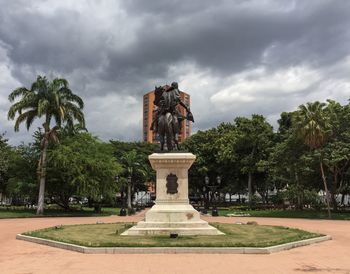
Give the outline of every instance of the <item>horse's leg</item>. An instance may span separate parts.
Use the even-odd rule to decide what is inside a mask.
[[[167,141],[167,145],[168,151],[172,151],[173,149],[173,142],[172,119],[172,115],[169,113],[166,114],[165,129]]]
[[[161,152],[162,151],[164,150],[164,145],[165,141],[164,140],[164,136],[160,136]]]
[[[165,116],[163,115],[159,117],[157,125],[159,140],[160,138],[161,147],[161,151],[165,150],[164,149],[165,137],[165,118],[164,120]]]
[[[168,151],[172,151],[173,150],[173,146],[172,142],[173,140],[171,132],[168,128],[167,130],[166,138],[167,140],[166,139],[167,143],[167,147]]]

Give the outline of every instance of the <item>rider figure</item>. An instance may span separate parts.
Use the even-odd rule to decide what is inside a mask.
[[[169,88],[164,91],[154,118],[151,125],[151,130],[158,132],[158,126],[157,122],[160,115],[165,114],[169,112],[173,115],[175,124],[175,132],[178,133],[180,129],[179,125],[185,118],[179,111],[176,107],[179,104],[185,108],[188,115],[187,119],[193,121],[193,117],[190,111],[185,104],[181,101],[180,92],[178,88],[178,82],[173,82]],[[177,139],[177,134],[175,135],[176,139]]]

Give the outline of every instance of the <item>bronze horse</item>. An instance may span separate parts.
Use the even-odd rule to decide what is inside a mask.
[[[152,126],[158,134],[159,136],[161,147],[161,151],[163,151],[165,142],[166,141],[168,151],[172,151],[175,146],[175,149],[179,150],[178,136],[180,129],[180,125],[179,118],[181,121],[184,117],[178,117],[182,115],[177,111],[176,106],[179,104],[187,110],[187,119],[193,121],[193,117],[191,113],[186,106],[181,100],[177,93],[172,94],[168,93],[171,92],[171,87],[169,88],[160,86],[155,88],[155,97],[154,104],[158,107],[154,121],[155,127]]]

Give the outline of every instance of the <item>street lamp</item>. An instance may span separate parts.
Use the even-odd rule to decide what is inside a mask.
[[[208,206],[208,194],[207,192],[208,188],[204,185],[202,189],[203,193],[203,208],[202,212],[203,214],[207,214]]]
[[[214,184],[210,185],[209,177],[207,176],[205,176],[205,180],[206,188],[210,190],[212,197],[213,202],[212,209],[212,216],[219,216],[216,204],[216,196],[215,196],[217,188],[221,185],[221,177],[219,176],[216,177],[216,183],[212,183]],[[208,194],[208,200],[210,200],[209,197],[209,191]]]

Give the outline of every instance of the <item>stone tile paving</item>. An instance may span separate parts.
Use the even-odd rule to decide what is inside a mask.
[[[62,224],[96,223],[98,221],[108,222],[125,221],[137,221],[142,219],[143,213],[133,217],[121,217],[115,216],[103,217],[51,218],[17,219],[6,219],[0,220],[0,273],[8,274],[51,273],[137,273],[168,274],[177,273],[181,274],[190,273],[258,273],[321,273],[350,274],[350,221],[307,220],[300,219],[252,218],[237,217],[233,218],[223,217],[213,218],[207,217],[203,218],[208,221],[215,221],[232,223],[237,222],[257,221],[259,224],[288,226],[331,235],[333,240],[313,245],[267,255],[227,254],[106,254],[82,254],[17,240],[15,238],[16,234],[31,230]]]

